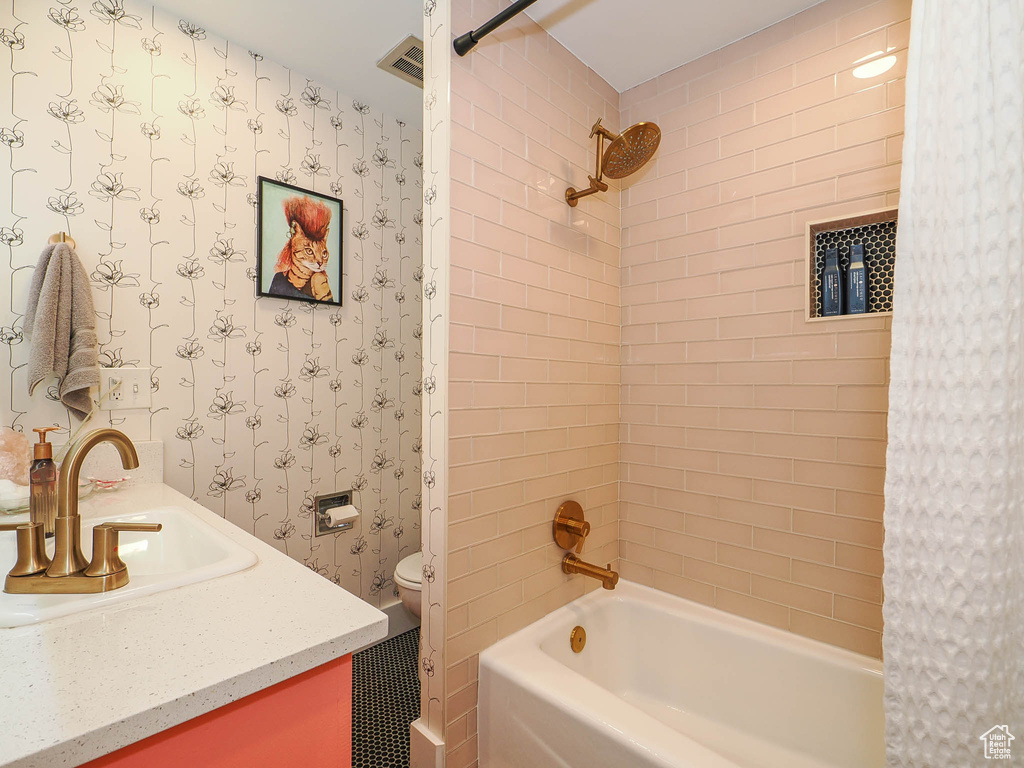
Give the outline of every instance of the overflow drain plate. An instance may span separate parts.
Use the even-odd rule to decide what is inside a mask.
[[[570,633],[570,645],[574,653],[580,653],[584,648],[586,644],[586,630],[581,626],[577,625]]]

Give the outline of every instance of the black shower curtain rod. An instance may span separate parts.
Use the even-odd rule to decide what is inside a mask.
[[[537,0],[518,0],[496,15],[490,20],[479,27],[456,38],[452,44],[458,56],[464,56],[484,37],[533,4]]]

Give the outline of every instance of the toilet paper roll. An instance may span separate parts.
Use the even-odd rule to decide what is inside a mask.
[[[327,512],[329,527],[335,527],[343,523],[350,522],[359,516],[358,510],[352,505],[346,505],[331,508]]]

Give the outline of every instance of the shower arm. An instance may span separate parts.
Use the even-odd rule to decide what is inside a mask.
[[[518,0],[475,30],[470,31],[456,38],[453,42],[454,49],[460,57],[465,56],[484,37],[489,34],[534,3],[537,0]]]
[[[606,192],[609,187],[607,183],[603,182],[604,143],[605,139],[614,140],[616,136],[601,125],[601,118],[597,119],[591,131],[590,137],[598,136],[596,151],[596,176],[589,176],[590,188],[578,191],[571,187],[566,190],[566,200],[571,207],[576,207],[579,199],[600,192]]]

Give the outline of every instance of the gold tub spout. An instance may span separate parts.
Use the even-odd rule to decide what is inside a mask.
[[[610,563],[605,568],[583,561],[573,553],[567,553],[562,560],[562,571],[567,574],[581,574],[601,581],[603,588],[609,590],[614,589],[619,579],[619,573],[610,569]]]

